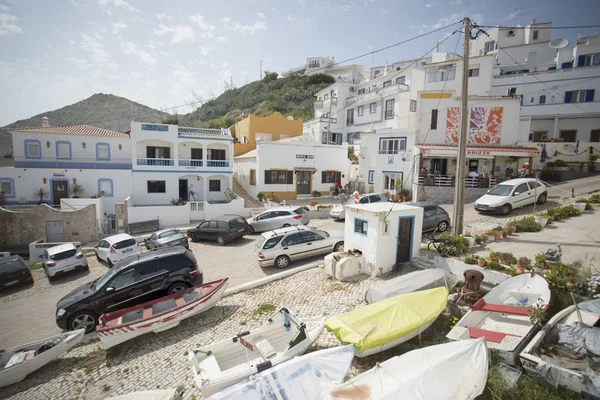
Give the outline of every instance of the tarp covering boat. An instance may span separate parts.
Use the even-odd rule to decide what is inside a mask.
[[[377,365],[372,369],[335,388],[323,393],[319,399],[323,400],[461,400],[474,399],[485,390],[488,371],[488,351],[482,338],[448,343],[418,349],[392,358]]]
[[[422,290],[430,289],[438,287],[446,287],[450,288],[456,285],[458,278],[443,269],[428,269],[426,270],[417,271],[388,280],[375,283],[368,288],[365,294],[365,301],[369,304],[402,294]]]
[[[406,336],[424,326],[432,323],[445,308],[449,291],[444,287],[404,294],[387,299],[371,304],[348,313],[331,317],[326,321],[325,326],[329,331],[333,332],[340,341],[353,344],[359,351],[363,351],[381,346]]]
[[[177,400],[183,398],[178,394],[176,389],[166,389],[162,390],[153,390],[134,392],[119,396],[106,398],[105,400]]]

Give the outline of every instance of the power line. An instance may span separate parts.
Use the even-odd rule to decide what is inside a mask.
[[[511,29],[526,29],[545,30],[549,30],[558,29],[556,30],[565,29],[577,29],[596,28],[600,28],[600,25],[585,25],[573,26],[541,27],[537,27],[533,28],[530,26],[504,26],[482,25],[477,25],[477,27],[482,28],[488,28]]]

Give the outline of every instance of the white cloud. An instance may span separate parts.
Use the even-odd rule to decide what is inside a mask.
[[[204,16],[200,15],[196,15],[194,16],[190,16],[191,21],[195,23],[200,29],[204,30],[211,31],[215,29],[215,26],[205,21],[205,20]]]
[[[106,63],[110,61],[110,57],[100,40],[85,34],[81,35],[82,40],[80,45],[81,49],[88,53],[95,64],[102,64]]]
[[[228,41],[227,38],[226,38],[222,36],[219,36],[215,39],[218,39],[216,40],[222,42],[226,42]]]
[[[159,36],[167,35],[171,35],[171,43],[174,44],[186,41],[191,41],[195,40],[195,33],[192,27],[184,25],[167,25],[163,23],[160,23],[157,29],[155,29],[154,33]]]
[[[9,7],[5,5],[0,5],[0,11],[4,11],[7,12],[9,11]]]
[[[294,22],[298,20],[298,18],[290,14],[287,16],[287,20],[291,22]]]
[[[508,21],[513,19],[514,18],[519,15],[519,12],[513,12],[503,19],[504,21]]]
[[[463,0],[455,0],[451,2],[451,5],[461,5],[463,4]]]
[[[0,36],[9,36],[9,35],[21,33],[24,30],[20,26],[16,25],[17,17],[6,13],[0,13]]]
[[[82,70],[86,70],[90,68],[92,66],[91,65],[88,61],[81,58],[71,57],[69,57],[68,60],[74,63],[77,68]]]
[[[169,56],[169,53],[161,50],[159,53],[164,56]]]
[[[344,11],[349,11],[353,8],[353,4],[349,3],[345,4],[343,4],[339,7]]]
[[[119,32],[119,31],[128,27],[128,25],[124,23],[120,22],[114,22],[113,25],[112,33],[115,34]]]
[[[208,45],[206,46],[201,46],[199,47],[200,51],[203,56],[207,56],[214,48],[212,46]]]
[[[151,65],[155,65],[157,61],[151,54],[144,50],[138,48],[136,44],[130,41],[125,41],[120,43],[120,47],[123,53],[127,55],[131,54],[135,56],[139,61],[145,64]]]
[[[112,8],[120,8],[132,12],[139,12],[139,10],[132,6],[125,0],[98,0],[98,4],[103,11],[110,15],[112,14]]]
[[[228,29],[235,31],[240,32],[245,35],[254,35],[258,31],[263,30],[267,30],[266,21],[254,21],[254,23],[245,25],[237,22],[228,17],[224,17],[221,21],[224,26]]]
[[[200,37],[203,39],[209,40],[210,39],[213,37],[213,33],[209,31],[201,33]]]
[[[260,12],[257,14],[259,18],[264,19],[266,19],[267,18],[265,14],[261,12]]]
[[[272,12],[275,14],[279,14],[280,11],[279,10],[277,7],[272,7]]]
[[[170,15],[163,13],[161,13],[156,15],[157,19],[162,22],[163,19],[172,20],[173,20],[173,17]]]
[[[429,3],[425,5],[426,8],[430,8],[433,6],[431,5],[433,4]]]

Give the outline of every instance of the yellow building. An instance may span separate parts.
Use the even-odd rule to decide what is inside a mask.
[[[266,117],[260,117],[252,114],[234,125],[230,129],[232,135],[235,139],[234,146],[234,156],[244,154],[252,150],[256,149],[256,140],[273,141],[302,135],[303,129],[303,120],[288,119],[278,112],[276,112]]]

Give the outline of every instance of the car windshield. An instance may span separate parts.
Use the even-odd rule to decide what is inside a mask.
[[[500,196],[508,196],[511,192],[514,187],[515,186],[509,185],[497,185],[488,192],[487,194],[491,195]]]
[[[72,257],[73,256],[77,253],[77,249],[70,249],[50,256],[49,258],[52,260],[60,260]]]
[[[113,247],[115,249],[121,249],[132,246],[136,244],[136,240],[132,238],[131,239],[127,239],[114,244]]]
[[[118,273],[118,269],[113,267],[113,269],[111,269],[102,276],[95,281],[94,282],[91,287],[92,290],[96,290],[101,288],[109,281]]]
[[[329,233],[325,231],[312,228],[310,228],[312,231],[324,237],[330,237],[330,235]]]
[[[18,259],[16,260],[10,261],[0,264],[0,270],[16,270],[23,266],[19,261]]]
[[[255,244],[256,248],[260,249],[265,241],[266,241],[266,237],[262,235],[256,239]]]

